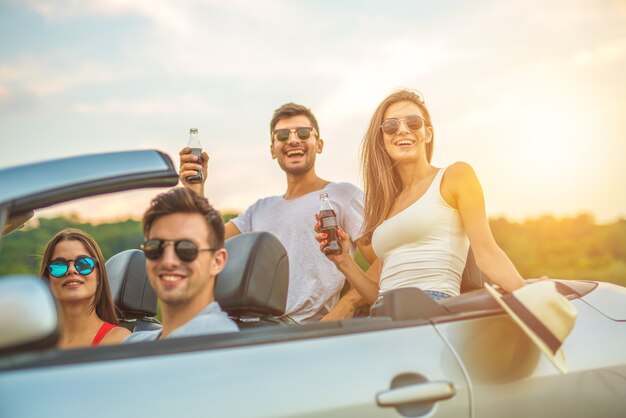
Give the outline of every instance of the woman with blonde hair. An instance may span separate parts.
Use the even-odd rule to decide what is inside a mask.
[[[512,263],[493,238],[486,215],[482,188],[471,166],[463,162],[457,162],[441,169],[431,164],[434,142],[434,131],[429,114],[421,95],[409,90],[400,90],[391,94],[380,103],[373,115],[361,146],[361,168],[363,173],[365,198],[364,237],[373,248],[377,258],[366,275],[350,257],[348,251],[328,257],[368,302],[373,303],[382,292],[405,287],[418,287],[437,300],[459,295],[461,278],[471,243],[478,267],[498,285],[510,292],[524,285],[524,281]],[[345,250],[350,237],[341,228],[338,235]],[[325,234],[318,232],[316,236],[322,249],[327,243]]]
[[[40,272],[40,276],[49,281],[52,292],[59,304],[61,317],[61,336],[58,348],[72,348],[119,343],[130,334],[129,330],[118,325],[107,277],[104,260],[100,249],[93,238],[82,230],[69,228],[59,232],[49,241],[44,252]]]

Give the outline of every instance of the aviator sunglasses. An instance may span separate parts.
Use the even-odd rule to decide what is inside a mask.
[[[67,260],[61,259],[53,261],[48,264],[48,270],[50,275],[56,278],[60,278],[64,276],[68,273],[70,262],[74,263],[74,268],[79,274],[84,276],[92,273],[96,265],[96,261],[90,257],[84,256],[73,260]]]
[[[385,134],[390,135],[395,135],[399,131],[401,122],[404,121],[407,128],[411,131],[418,131],[426,122],[422,117],[416,114],[412,114],[400,119],[394,118],[389,118],[384,120],[380,127]]]
[[[175,252],[177,256],[181,261],[188,262],[194,261],[197,257],[200,251],[216,251],[220,248],[212,248],[200,249],[196,244],[189,240],[180,240],[176,241],[156,239],[152,239],[143,243],[141,247],[147,259],[153,260],[157,260],[161,258],[168,243],[173,243]]]
[[[279,129],[274,131],[274,135],[275,139],[281,142],[286,142],[289,138],[291,133],[295,132],[299,140],[304,141],[308,140],[311,136],[311,132],[314,132],[317,136],[317,133],[314,128],[310,127],[298,127],[300,128],[288,129]]]

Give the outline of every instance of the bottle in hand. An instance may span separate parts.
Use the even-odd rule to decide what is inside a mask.
[[[339,244],[337,235],[338,225],[337,219],[328,197],[328,193],[322,193],[320,196],[320,211],[318,217],[320,224],[320,231],[328,235],[326,239],[328,243],[323,250],[324,254],[329,255],[338,255],[342,253],[342,249]]]
[[[190,138],[187,147],[191,148],[192,154],[198,156],[198,164],[202,164],[202,147],[200,143],[198,133],[198,129],[194,128],[190,128]],[[187,177],[186,180],[190,183],[202,183],[203,179],[202,171],[198,171],[196,175]]]

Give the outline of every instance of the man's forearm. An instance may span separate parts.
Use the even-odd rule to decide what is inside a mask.
[[[360,294],[356,289],[352,288],[340,299],[339,303],[344,303],[356,308],[367,306],[368,304],[364,298]]]

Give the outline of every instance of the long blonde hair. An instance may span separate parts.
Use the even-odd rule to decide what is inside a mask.
[[[384,221],[390,210],[393,203],[403,188],[401,180],[393,162],[385,150],[381,126],[386,110],[394,103],[405,101],[413,102],[419,107],[428,126],[432,127],[431,118],[421,95],[411,90],[402,89],[392,93],[381,102],[373,114],[368,129],[363,138],[360,151],[361,157],[361,170],[364,184],[365,202],[364,224],[362,230],[366,242],[370,242],[374,229]],[[434,131],[431,131],[432,136],[430,141],[426,143],[426,161],[431,162],[434,144]]]

